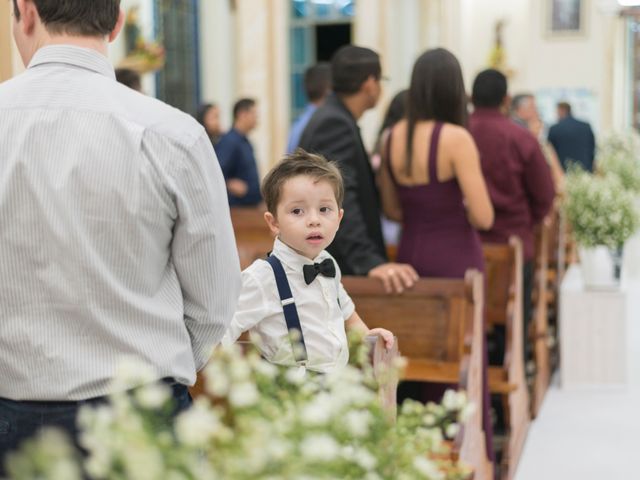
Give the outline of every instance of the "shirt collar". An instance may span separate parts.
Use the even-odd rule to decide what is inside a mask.
[[[316,258],[312,260],[298,253],[279,239],[280,238],[276,238],[274,244],[272,253],[283,263],[295,271],[302,271],[302,267],[305,265],[311,265],[314,263],[318,263],[327,258],[332,258],[324,249]]]
[[[32,68],[43,64],[58,63],[66,64],[93,71],[102,75],[115,79],[115,75],[114,68],[106,57],[94,49],[85,48],[69,45],[49,45],[39,49],[33,56],[27,68]]]

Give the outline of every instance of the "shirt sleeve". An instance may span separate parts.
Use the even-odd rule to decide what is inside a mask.
[[[182,161],[174,167],[173,178],[175,183],[174,190],[177,212],[171,249],[172,259],[182,291],[184,310],[184,321],[191,340],[195,365],[198,371],[204,367],[214,347],[221,339],[234,313],[240,288],[240,266],[230,216],[225,185],[218,162],[212,160],[215,156],[209,139],[204,132],[193,145],[187,149]]]
[[[242,273],[242,287],[235,314],[234,314],[228,329],[223,338],[222,345],[228,345],[234,343],[240,336],[244,332],[252,328],[265,318],[266,314],[266,299],[262,288],[261,283],[251,271],[251,266]]]

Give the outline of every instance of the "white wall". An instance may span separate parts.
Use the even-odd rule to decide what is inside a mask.
[[[589,119],[598,130],[608,130],[619,123],[620,93],[614,91],[613,85],[619,83],[616,67],[623,60],[616,49],[622,34],[614,11],[607,6],[612,1],[582,0],[586,12],[584,33],[577,36],[551,36],[545,29],[546,0],[440,0],[447,3],[449,32],[442,39],[445,47],[450,48],[458,57],[463,67],[466,86],[470,90],[474,76],[488,65],[489,54],[494,44],[494,26],[499,19],[506,20],[502,39],[506,54],[506,65],[512,72],[509,78],[510,92],[527,91],[538,93],[562,88],[571,89],[585,89],[593,94],[593,110]]]

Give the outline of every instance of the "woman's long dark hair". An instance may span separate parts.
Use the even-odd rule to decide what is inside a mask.
[[[425,51],[415,62],[412,74],[407,103],[407,117],[408,121],[407,140],[406,172],[409,176],[411,171],[412,148],[415,126],[419,121],[428,120],[433,120],[450,123],[462,126],[466,125],[467,113],[466,106],[467,102],[462,73],[460,65],[455,56],[447,50],[440,48]]]

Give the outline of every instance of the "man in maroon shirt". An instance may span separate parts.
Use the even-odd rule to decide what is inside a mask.
[[[527,130],[509,119],[502,111],[508,111],[507,78],[497,70],[490,69],[479,73],[473,84],[472,101],[475,109],[469,120],[469,130],[474,139],[480,154],[481,165],[495,212],[495,220],[491,230],[479,232],[485,242],[507,242],[511,235],[517,235],[523,241],[524,261],[524,339],[525,361],[529,358],[531,350],[527,335],[532,310],[531,295],[533,283],[534,257],[534,226],[541,222],[552,206],[555,194],[550,168],[535,137]]]

